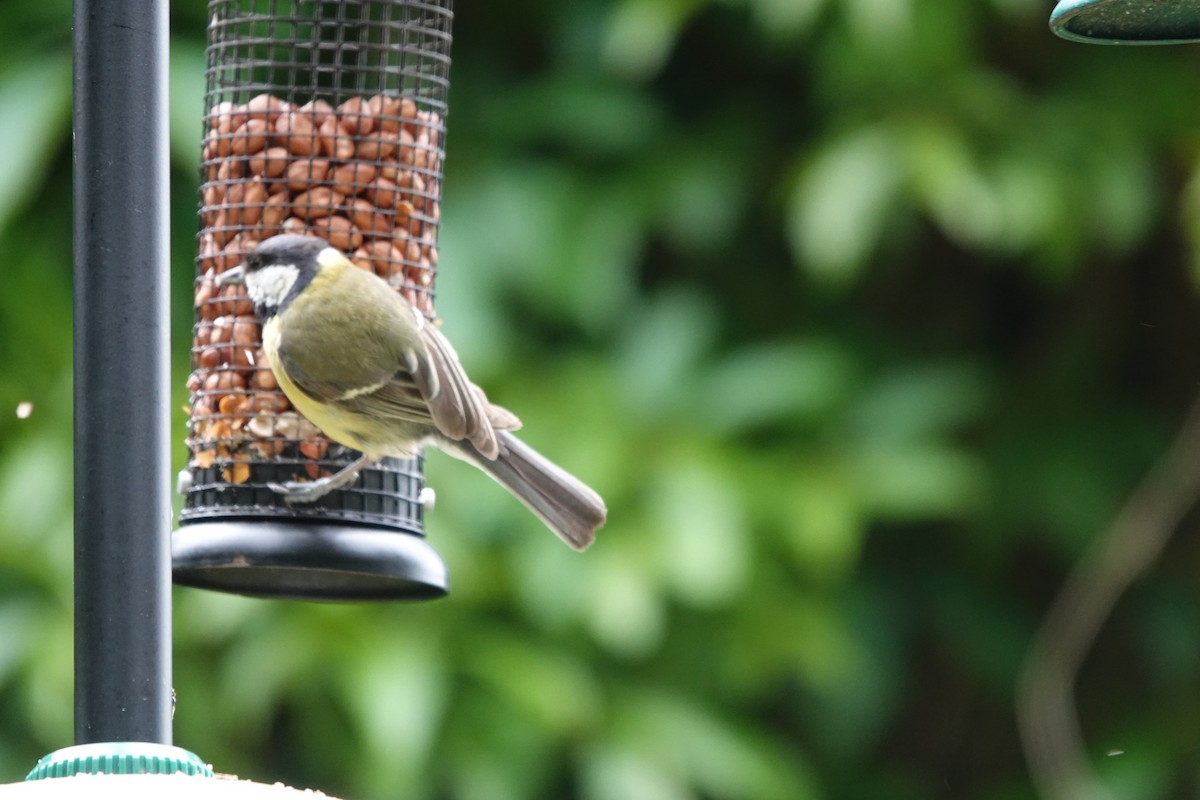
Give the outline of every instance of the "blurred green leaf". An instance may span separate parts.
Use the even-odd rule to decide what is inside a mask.
[[[620,655],[633,658],[646,656],[661,644],[666,624],[666,614],[661,597],[655,590],[649,576],[639,574],[628,566],[629,556],[624,556],[610,548],[605,552],[613,555],[596,556],[589,587],[592,604],[587,610],[587,621],[592,634],[603,647]]]
[[[765,36],[784,38],[803,32],[813,25],[822,10],[828,4],[823,0],[746,0]]]
[[[0,655],[0,683],[6,683],[11,679],[12,675],[30,656],[30,644],[38,626],[42,622],[38,608],[30,602],[25,604],[13,604],[8,607],[0,608],[0,635],[8,645]]]
[[[973,364],[949,364],[909,365],[905,372],[885,375],[867,389],[849,416],[849,423],[854,436],[869,446],[929,440],[943,433],[972,422],[982,411],[988,387],[984,374]]]
[[[205,52],[190,41],[174,38],[171,43],[169,71],[169,95],[170,145],[172,158],[180,169],[197,175],[200,169],[205,85]]]
[[[476,637],[472,645],[472,657],[465,667],[483,683],[492,686],[519,712],[529,715],[534,722],[551,733],[561,735],[573,733],[593,723],[599,714],[600,700],[594,689],[594,681],[585,666],[565,654],[553,652],[546,648],[532,647],[527,643],[495,631]]]
[[[615,6],[605,49],[605,60],[621,75],[636,78],[646,78],[659,70],[670,54],[681,26],[701,4],[696,0],[623,0]]]
[[[644,95],[628,85],[608,80],[597,80],[593,73],[564,72],[508,89],[502,97],[492,98],[489,104],[476,111],[491,134],[510,142],[552,142],[578,149],[590,155],[613,156],[640,151],[647,141],[652,140],[664,123],[661,110]]]
[[[31,574],[51,579],[63,581],[60,592],[66,596],[71,572],[68,553],[57,549],[61,536],[71,530],[71,508],[72,469],[66,444],[49,437],[27,439],[21,446],[11,448],[0,461],[0,527],[12,551],[11,559],[46,562],[39,567],[26,562]]]
[[[354,673],[344,684],[348,706],[362,727],[365,746],[364,761],[375,765],[374,790],[382,794],[391,787],[412,783],[420,774],[443,723],[448,691],[448,661],[435,642],[419,639],[414,626],[404,626],[390,631],[359,658]]]
[[[863,486],[867,504],[877,513],[888,517],[919,518],[930,516],[956,517],[978,508],[985,496],[986,486],[986,469],[979,460],[960,450],[933,445],[916,445],[902,448],[867,448],[854,455],[853,466],[856,476]]]
[[[817,460],[808,468],[799,470],[787,492],[788,498],[784,538],[791,556],[814,581],[838,581],[853,573],[865,534],[864,522],[869,512],[861,506],[863,500],[854,476],[837,460]]]
[[[668,775],[650,758],[640,753],[619,749],[596,748],[588,756],[583,769],[583,785],[582,796],[587,800],[622,800],[633,797],[660,798],[664,800],[693,800],[697,795]]]
[[[715,717],[688,700],[673,696],[669,691],[657,690],[624,703],[624,717],[619,724],[628,728],[628,743],[647,753],[661,753],[664,757],[660,763],[666,766],[681,785],[696,787],[698,795],[720,798],[752,797],[785,800],[800,800],[819,797],[806,766],[796,754],[778,750],[748,732]]]
[[[820,751],[835,759],[854,763],[869,756],[886,733],[890,719],[903,707],[911,690],[911,666],[899,655],[910,646],[907,607],[898,606],[895,594],[886,594],[877,588],[859,585],[846,599],[840,611],[852,633],[853,641],[840,644],[835,677],[828,677],[812,690],[805,692],[796,701]],[[886,784],[883,770],[870,770]]]
[[[665,293],[629,316],[621,333],[620,350],[615,368],[621,372],[621,383],[631,410],[641,416],[660,419],[677,414],[702,399],[693,397],[694,372],[715,335],[715,322],[710,304],[701,295],[679,290]]]
[[[801,267],[823,283],[839,286],[849,283],[865,268],[867,260],[878,248],[891,212],[895,209],[903,177],[900,151],[892,133],[885,128],[866,128],[853,133],[841,135],[815,154],[802,171],[790,194],[788,231],[792,248]]]
[[[684,465],[659,477],[653,488],[656,506],[650,510],[661,549],[661,569],[676,593],[685,601],[700,606],[731,602],[741,593],[750,577],[750,531],[744,510],[727,474],[699,464]]]
[[[1002,228],[1002,206],[995,190],[981,169],[963,136],[965,132],[943,121],[928,119],[910,125],[903,133],[908,178],[919,201],[928,206],[932,214],[948,235],[967,244],[990,244],[999,238]]]
[[[0,171],[0,231],[11,223],[12,216],[22,205],[27,204],[38,189],[53,155],[65,142],[71,110],[70,60],[64,54],[50,53],[0,73],[0,108],[19,109],[20,113],[0,114],[0,151],[7,154],[4,170]]]
[[[732,354],[715,364],[709,375],[700,383],[706,415],[716,431],[723,433],[742,431],[760,426],[801,421],[820,420],[848,396],[855,370],[851,358],[833,341],[814,341],[757,345]]]

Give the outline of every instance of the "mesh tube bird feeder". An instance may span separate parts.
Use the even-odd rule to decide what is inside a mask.
[[[445,567],[423,537],[421,461],[389,458],[362,473],[356,482],[311,504],[288,505],[268,484],[319,479],[352,462],[359,454],[329,440],[294,410],[278,387],[262,349],[260,327],[243,286],[220,284],[219,275],[236,267],[259,242],[281,233],[318,236],[345,253],[358,267],[374,272],[432,318],[452,19],[451,0],[210,0],[199,235],[197,246],[187,468],[180,481],[186,498],[173,545],[175,582],[253,595],[327,599],[432,598],[446,593]]]

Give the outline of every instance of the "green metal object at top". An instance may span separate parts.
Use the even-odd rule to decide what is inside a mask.
[[[1060,0],[1050,19],[1050,26],[1054,33],[1065,39],[1089,43],[1134,45],[1139,44],[1173,44],[1200,41],[1200,0]]]

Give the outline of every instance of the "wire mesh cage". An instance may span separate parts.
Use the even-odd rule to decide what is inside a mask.
[[[358,481],[308,505],[290,505],[268,484],[319,479],[350,463],[358,454],[328,439],[293,408],[278,387],[262,348],[260,325],[242,285],[220,285],[219,276],[238,265],[261,242],[282,232],[320,237],[343,252],[360,268],[376,273],[423,313],[432,318],[452,22],[451,0],[210,0],[199,230],[196,262],[195,311],[184,510],[174,544],[176,581],[255,594],[346,597],[429,596],[445,592],[444,566],[423,540],[421,461],[390,458],[362,472]],[[375,529],[391,538],[371,540],[363,569],[383,576],[368,577],[355,565],[348,575],[336,566],[347,541],[357,554],[365,532],[358,525]],[[381,545],[398,551],[399,567],[379,564]],[[419,573],[413,582],[392,574],[396,570]],[[252,550],[262,569],[246,569]],[[270,530],[245,521],[281,523]]]

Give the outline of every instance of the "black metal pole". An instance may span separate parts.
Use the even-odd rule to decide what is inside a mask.
[[[74,127],[75,729],[76,744],[111,741],[171,742],[170,697],[170,562],[168,304],[167,0],[74,0]]]

